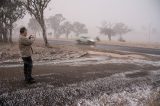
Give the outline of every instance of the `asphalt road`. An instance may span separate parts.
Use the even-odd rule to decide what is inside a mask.
[[[142,53],[156,55],[160,55],[160,49],[145,48],[139,47],[132,47],[126,46],[112,45],[106,45],[102,44],[104,45],[100,44],[102,45],[96,45],[97,50],[98,49],[113,50],[127,51],[130,52]]]
[[[132,47],[126,46],[114,45],[102,44],[98,44],[95,46],[97,49],[106,50],[115,50],[122,51],[133,52],[140,53],[149,54],[156,55],[160,55],[160,49],[145,48],[139,47]],[[76,44],[76,42],[71,40],[50,40],[49,42],[54,45],[64,45],[62,44],[67,45],[72,45]]]

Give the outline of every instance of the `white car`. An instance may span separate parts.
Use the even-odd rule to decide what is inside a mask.
[[[81,37],[76,40],[78,44],[91,45],[95,45],[96,41],[95,43],[95,40],[88,37],[85,37],[83,36]]]

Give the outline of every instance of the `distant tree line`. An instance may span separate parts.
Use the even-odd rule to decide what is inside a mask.
[[[112,39],[112,35],[113,36],[119,35],[120,37],[119,36],[119,41],[124,42],[125,41],[122,36],[123,35],[131,31],[131,30],[128,26],[121,22],[119,23],[111,24],[113,23],[108,23],[105,21],[103,22],[101,27],[98,27],[100,31],[100,34],[103,35],[108,36],[109,41],[113,40]]]
[[[56,38],[58,38],[63,35],[68,39],[70,34],[73,33],[77,36],[88,33],[88,30],[85,24],[82,23],[77,21],[72,23],[65,18],[62,14],[56,14],[53,16],[48,17],[50,18],[44,19],[44,11],[51,0],[1,0],[0,3],[0,42],[8,42],[12,43],[12,36],[13,24],[19,19],[23,18],[26,12],[28,12],[31,16],[32,17],[29,21],[28,26],[29,28],[35,31],[35,33],[39,33],[41,32],[46,46],[48,45],[47,34],[47,33],[46,29],[49,28],[53,30],[53,35],[51,32],[50,34],[54,36]],[[117,23],[115,24],[104,22],[100,28],[99,26],[100,34],[103,35],[107,36],[109,40],[112,40],[112,36],[118,35],[120,36],[118,40],[123,41],[123,35],[131,31],[132,30],[128,28],[128,26],[123,23]]]
[[[66,18],[61,14],[55,14],[54,16],[50,16],[49,18],[45,20],[46,24],[46,27],[52,29],[53,31],[53,35],[52,33],[50,34],[54,36],[54,38],[58,38],[62,35],[66,35],[64,36],[68,39],[70,34],[73,33],[76,35],[74,36],[78,36],[82,34],[88,33],[88,30],[85,24],[82,23],[77,21],[72,23],[70,21],[66,20]],[[38,33],[36,32],[40,32],[42,31],[39,24],[37,22],[34,18],[32,18],[29,20],[28,27],[31,29],[35,32]]]

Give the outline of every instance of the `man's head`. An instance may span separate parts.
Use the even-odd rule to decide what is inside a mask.
[[[27,29],[25,27],[21,27],[23,28],[20,28],[20,34],[23,36],[27,36]]]

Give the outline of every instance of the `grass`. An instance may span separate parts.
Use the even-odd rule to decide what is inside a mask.
[[[150,98],[149,99],[149,105],[147,106],[160,106],[160,91],[157,93],[152,94]]]

